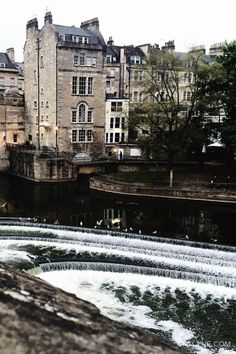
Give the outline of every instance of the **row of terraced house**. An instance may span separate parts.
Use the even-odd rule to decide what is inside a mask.
[[[140,151],[129,137],[127,124],[130,104],[143,101],[144,97],[142,85],[139,85],[143,77],[145,61],[152,47],[156,47],[149,44],[138,46],[120,46],[114,45],[112,37],[106,44],[99,29],[99,22],[97,18],[88,21],[82,22],[80,27],[58,25],[54,24],[51,12],[46,12],[44,19],[44,26],[39,30],[37,17],[28,21],[26,27],[26,39],[24,49],[24,65],[14,62],[14,51],[11,47],[6,53],[0,53],[0,123],[1,159],[4,155],[6,146],[16,146],[27,145],[38,150],[50,150],[58,152],[65,152],[73,156],[81,152],[85,152],[95,158],[107,156],[115,154],[119,158],[126,156],[138,156]],[[164,51],[175,51],[174,41],[169,41],[160,49]],[[222,44],[211,48],[211,58],[222,50]]]

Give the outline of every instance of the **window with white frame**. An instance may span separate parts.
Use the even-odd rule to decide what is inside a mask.
[[[77,123],[77,111],[76,110],[72,110],[71,115],[72,113],[71,118],[72,123]]]
[[[88,95],[92,95],[93,93],[93,78],[92,77],[88,77]]]
[[[124,129],[125,127],[125,117],[122,117],[121,120],[121,128]]]
[[[93,93],[93,78],[91,77],[79,77],[79,95],[92,95]]]
[[[86,65],[88,66],[92,66],[92,60],[91,56],[87,56],[86,61]]]
[[[183,94],[183,100],[186,101],[190,101],[191,99],[191,95],[192,97],[191,91],[184,91]]]
[[[84,66],[85,64],[85,53],[80,53],[79,60],[79,64],[80,66]]]
[[[120,128],[120,117],[116,117],[115,120],[115,128]]]
[[[139,56],[131,56],[130,59],[131,64],[140,64],[141,62],[141,57]]]
[[[48,109],[49,106],[49,101],[47,99],[45,104]]]
[[[87,116],[87,121],[88,123],[92,123],[93,121],[93,110],[92,109],[88,109]]]
[[[77,141],[77,130],[72,130],[71,139],[72,143],[76,143]]]
[[[92,66],[95,67],[97,66],[97,58],[96,57],[92,57]]]
[[[114,122],[114,118],[112,116],[110,119],[110,129],[113,129]]]
[[[73,76],[72,79],[72,95],[76,95],[77,93],[77,88],[78,78],[75,76]]]
[[[85,142],[86,140],[86,131],[84,130],[79,130],[79,142]]]
[[[87,142],[92,142],[92,130],[87,130]]]
[[[78,55],[74,55],[73,61],[73,65],[76,66],[78,66],[79,62],[79,56]]]
[[[118,143],[120,139],[119,137],[119,133],[115,133],[115,143]]]
[[[37,104],[37,100],[34,100],[33,103],[33,108],[36,109],[37,109],[38,105]]]
[[[113,143],[113,133],[110,133],[110,143]]]
[[[111,102],[111,111],[114,112],[121,112],[122,110],[122,102],[120,102],[114,101],[116,102]]]
[[[79,107],[79,123],[85,123],[86,119],[86,108],[85,104],[80,104]]]
[[[46,114],[45,119],[48,123],[49,119],[49,116],[47,115]]]
[[[112,55],[106,55],[106,63],[112,63]]]
[[[83,102],[78,105],[77,109],[72,109],[71,112],[71,122],[74,123],[92,123],[93,121],[93,109],[90,108],[89,109],[87,104]]]
[[[79,77],[79,94],[81,95],[85,95],[86,93],[86,79],[88,78],[84,77]]]
[[[105,142],[108,143],[108,133],[106,133],[106,137]]]
[[[44,120],[44,116],[42,114],[41,116],[41,122],[45,121]]]
[[[13,134],[13,143],[17,143],[17,134]]]

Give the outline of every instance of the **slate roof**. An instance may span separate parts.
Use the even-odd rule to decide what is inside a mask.
[[[99,37],[97,36],[92,32],[87,29],[70,26],[54,25],[57,33],[63,35],[68,36],[68,40],[71,40],[71,36],[73,35],[83,37],[89,37],[89,43],[92,44],[98,45],[99,44],[103,44],[99,39]]]
[[[120,58],[120,51],[123,47],[124,51],[124,52],[127,57],[127,62],[129,62],[129,58],[132,56],[140,56],[141,58],[145,57],[145,55],[142,50],[138,47],[130,46],[120,46],[110,45],[112,46],[107,46],[107,50],[106,55],[110,55],[116,57],[118,62]]]
[[[11,61],[6,53],[4,53],[0,52],[0,63],[1,63],[5,64],[5,68],[16,69],[17,69],[15,64],[11,62]]]

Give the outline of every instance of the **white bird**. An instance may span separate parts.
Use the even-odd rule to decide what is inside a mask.
[[[139,232],[140,235],[142,233],[140,229]]]
[[[157,230],[155,230],[151,233],[153,234],[157,234]]]
[[[83,222],[81,220],[80,222],[80,226],[83,226]]]
[[[189,236],[187,235],[184,237],[189,240]]]
[[[133,231],[133,228],[131,227],[128,229],[131,231]]]
[[[127,228],[123,230],[125,231],[123,232],[127,232]]]
[[[0,208],[5,208],[7,206],[7,202],[6,202],[4,203],[0,206]]]

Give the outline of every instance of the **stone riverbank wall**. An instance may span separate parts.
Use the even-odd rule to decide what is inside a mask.
[[[203,184],[201,188],[200,184],[197,189],[195,185],[184,186],[176,188],[174,187],[160,187],[156,186],[133,183],[133,184],[116,181],[106,176],[101,176],[97,177],[90,178],[90,188],[94,190],[99,191],[116,194],[137,196],[144,197],[160,198],[177,199],[189,200],[208,201],[219,202],[236,203],[236,192],[229,191],[225,190],[219,191],[214,189],[210,190]]]

